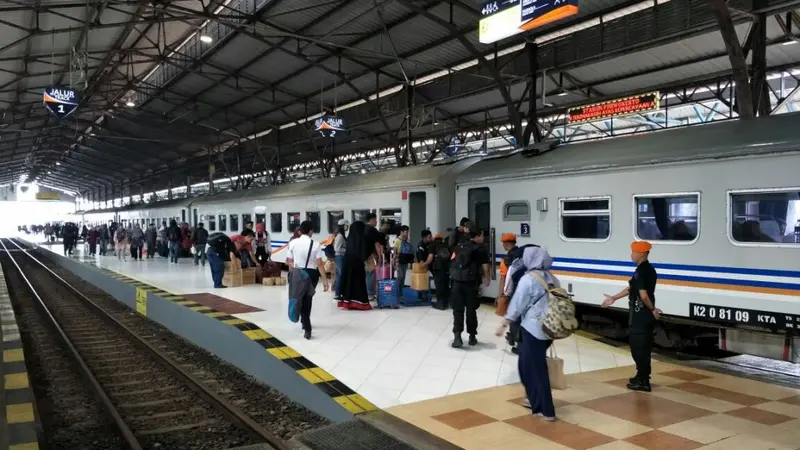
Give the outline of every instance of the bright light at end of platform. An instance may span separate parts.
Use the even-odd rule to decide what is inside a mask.
[[[209,36],[205,35],[201,35],[200,37],[200,41],[204,43],[209,44],[213,42],[213,39]]]

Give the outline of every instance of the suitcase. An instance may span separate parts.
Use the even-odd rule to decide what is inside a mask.
[[[391,308],[395,309],[399,308],[398,295],[398,281],[393,279],[384,279],[378,281],[377,304],[377,308]]]

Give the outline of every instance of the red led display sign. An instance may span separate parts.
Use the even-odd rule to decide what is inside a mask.
[[[659,109],[660,103],[660,96],[659,92],[654,92],[645,94],[584,106],[569,109],[567,114],[569,123],[574,123],[599,120],[636,113],[651,112]]]

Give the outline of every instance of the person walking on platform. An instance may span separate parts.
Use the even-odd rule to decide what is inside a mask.
[[[157,243],[158,233],[156,227],[156,225],[153,221],[149,226],[145,232],[145,238],[147,245],[147,259],[153,259],[157,251]]]
[[[544,285],[549,288],[561,286],[559,282],[549,271],[553,261],[551,256],[543,249],[536,247],[525,248],[522,258],[525,266],[525,272],[531,276],[524,276],[520,279],[501,324],[496,331],[496,336],[502,336],[508,326],[519,321],[523,338],[520,343],[518,366],[520,378],[527,395],[527,405],[535,415],[541,416],[548,421],[555,421],[555,411],[547,365],[547,351],[553,342],[543,330],[541,321],[548,311],[548,295]]]
[[[208,248],[206,252],[214,288],[227,288],[222,283],[224,274],[225,262],[235,260],[236,247],[233,242],[225,233],[218,232],[210,235],[207,242]]]
[[[629,300],[629,334],[631,354],[636,366],[636,376],[630,379],[627,387],[632,390],[650,392],[651,358],[656,320],[660,318],[661,310],[655,307],[655,291],[657,279],[657,272],[651,264],[648,259],[652,246],[648,241],[634,241],[631,245],[631,258],[637,267],[626,288],[612,296],[606,295],[602,307],[609,308],[615,301],[627,296]]]
[[[434,277],[436,301],[433,307],[439,310],[446,310],[450,303],[451,283],[449,270],[451,253],[449,246],[441,234],[436,234],[427,249],[426,261],[430,261],[429,266]]]
[[[349,222],[343,218],[338,221],[338,228],[333,242],[335,266],[334,297],[337,301],[341,301],[342,273],[344,264],[346,249],[346,242],[347,238],[346,234],[349,227]]]
[[[323,255],[320,244],[314,241],[312,237],[314,227],[312,221],[303,221],[300,226],[302,235],[290,243],[287,248],[286,261],[291,271],[298,269],[303,272],[315,289],[321,276],[325,292],[329,289],[328,277],[321,274],[325,274]],[[301,302],[300,317],[305,339],[310,339],[312,330],[310,318],[314,293],[314,289],[310,289]]]
[[[461,348],[463,344],[461,335],[464,329],[465,315],[466,311],[466,326],[469,337],[468,345],[475,346],[478,342],[476,337],[478,326],[477,313],[480,303],[478,295],[481,278],[487,288],[490,281],[490,262],[489,255],[484,245],[484,235],[482,231],[470,231],[467,240],[461,242],[456,245],[451,258],[450,269],[450,276],[452,280],[452,288],[451,299],[454,320],[453,331],[454,335],[453,348]]]
[[[208,242],[209,235],[208,231],[204,228],[204,224],[200,221],[192,232],[194,239],[193,243],[194,247],[194,265],[196,266],[201,263],[204,268],[207,260],[207,255],[205,249]]]
[[[106,256],[108,242],[110,241],[111,236],[109,232],[108,226],[104,224],[100,227],[99,234],[99,252],[100,256]]]
[[[181,235],[181,230],[178,226],[176,220],[171,220],[169,228],[168,227],[166,235],[168,242],[168,246],[169,252],[170,262],[176,264],[178,263],[178,259],[180,255],[180,248],[182,236]]]
[[[117,228],[116,233],[114,238],[115,244],[115,250],[119,261],[120,260],[127,261],[128,256],[127,255],[129,243],[129,239],[127,230],[121,226]]]

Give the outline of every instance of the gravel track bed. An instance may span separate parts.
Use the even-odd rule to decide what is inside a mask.
[[[0,260],[4,269],[26,354],[26,363],[32,388],[37,399],[37,406],[48,449],[55,450],[93,449],[100,450],[116,450],[124,448],[124,444],[90,387],[83,381],[83,377],[56,333],[42,322],[34,305],[35,300],[24,282],[6,256],[2,255]]]
[[[37,255],[48,267],[117,319],[175,361],[186,371],[202,381],[206,387],[233,404],[259,424],[280,438],[287,440],[299,434],[328,425],[330,422],[212,355],[133,311],[93,285],[85,282],[41,255]],[[159,418],[177,404],[197,406],[194,393],[181,387],[182,381],[160,379],[155,383],[149,367],[145,369],[142,365],[132,366],[131,360],[139,355],[131,347],[119,342],[106,332],[97,331],[96,327],[84,321],[75,327],[76,336],[98,345],[93,350],[104,356],[102,366],[92,367],[101,382],[110,381],[114,386],[114,401],[123,410],[140,419],[143,427],[149,426],[145,411]],[[160,448],[189,448],[193,449],[226,448],[210,445],[223,439],[213,424],[206,427],[206,443],[184,447],[170,447],[167,442],[158,441]],[[112,379],[116,370],[130,368],[126,381]],[[208,420],[207,411],[188,409],[189,417],[196,415],[202,420]],[[162,426],[171,426],[170,417],[165,417],[154,421]],[[184,432],[172,430],[169,434],[180,437]]]

